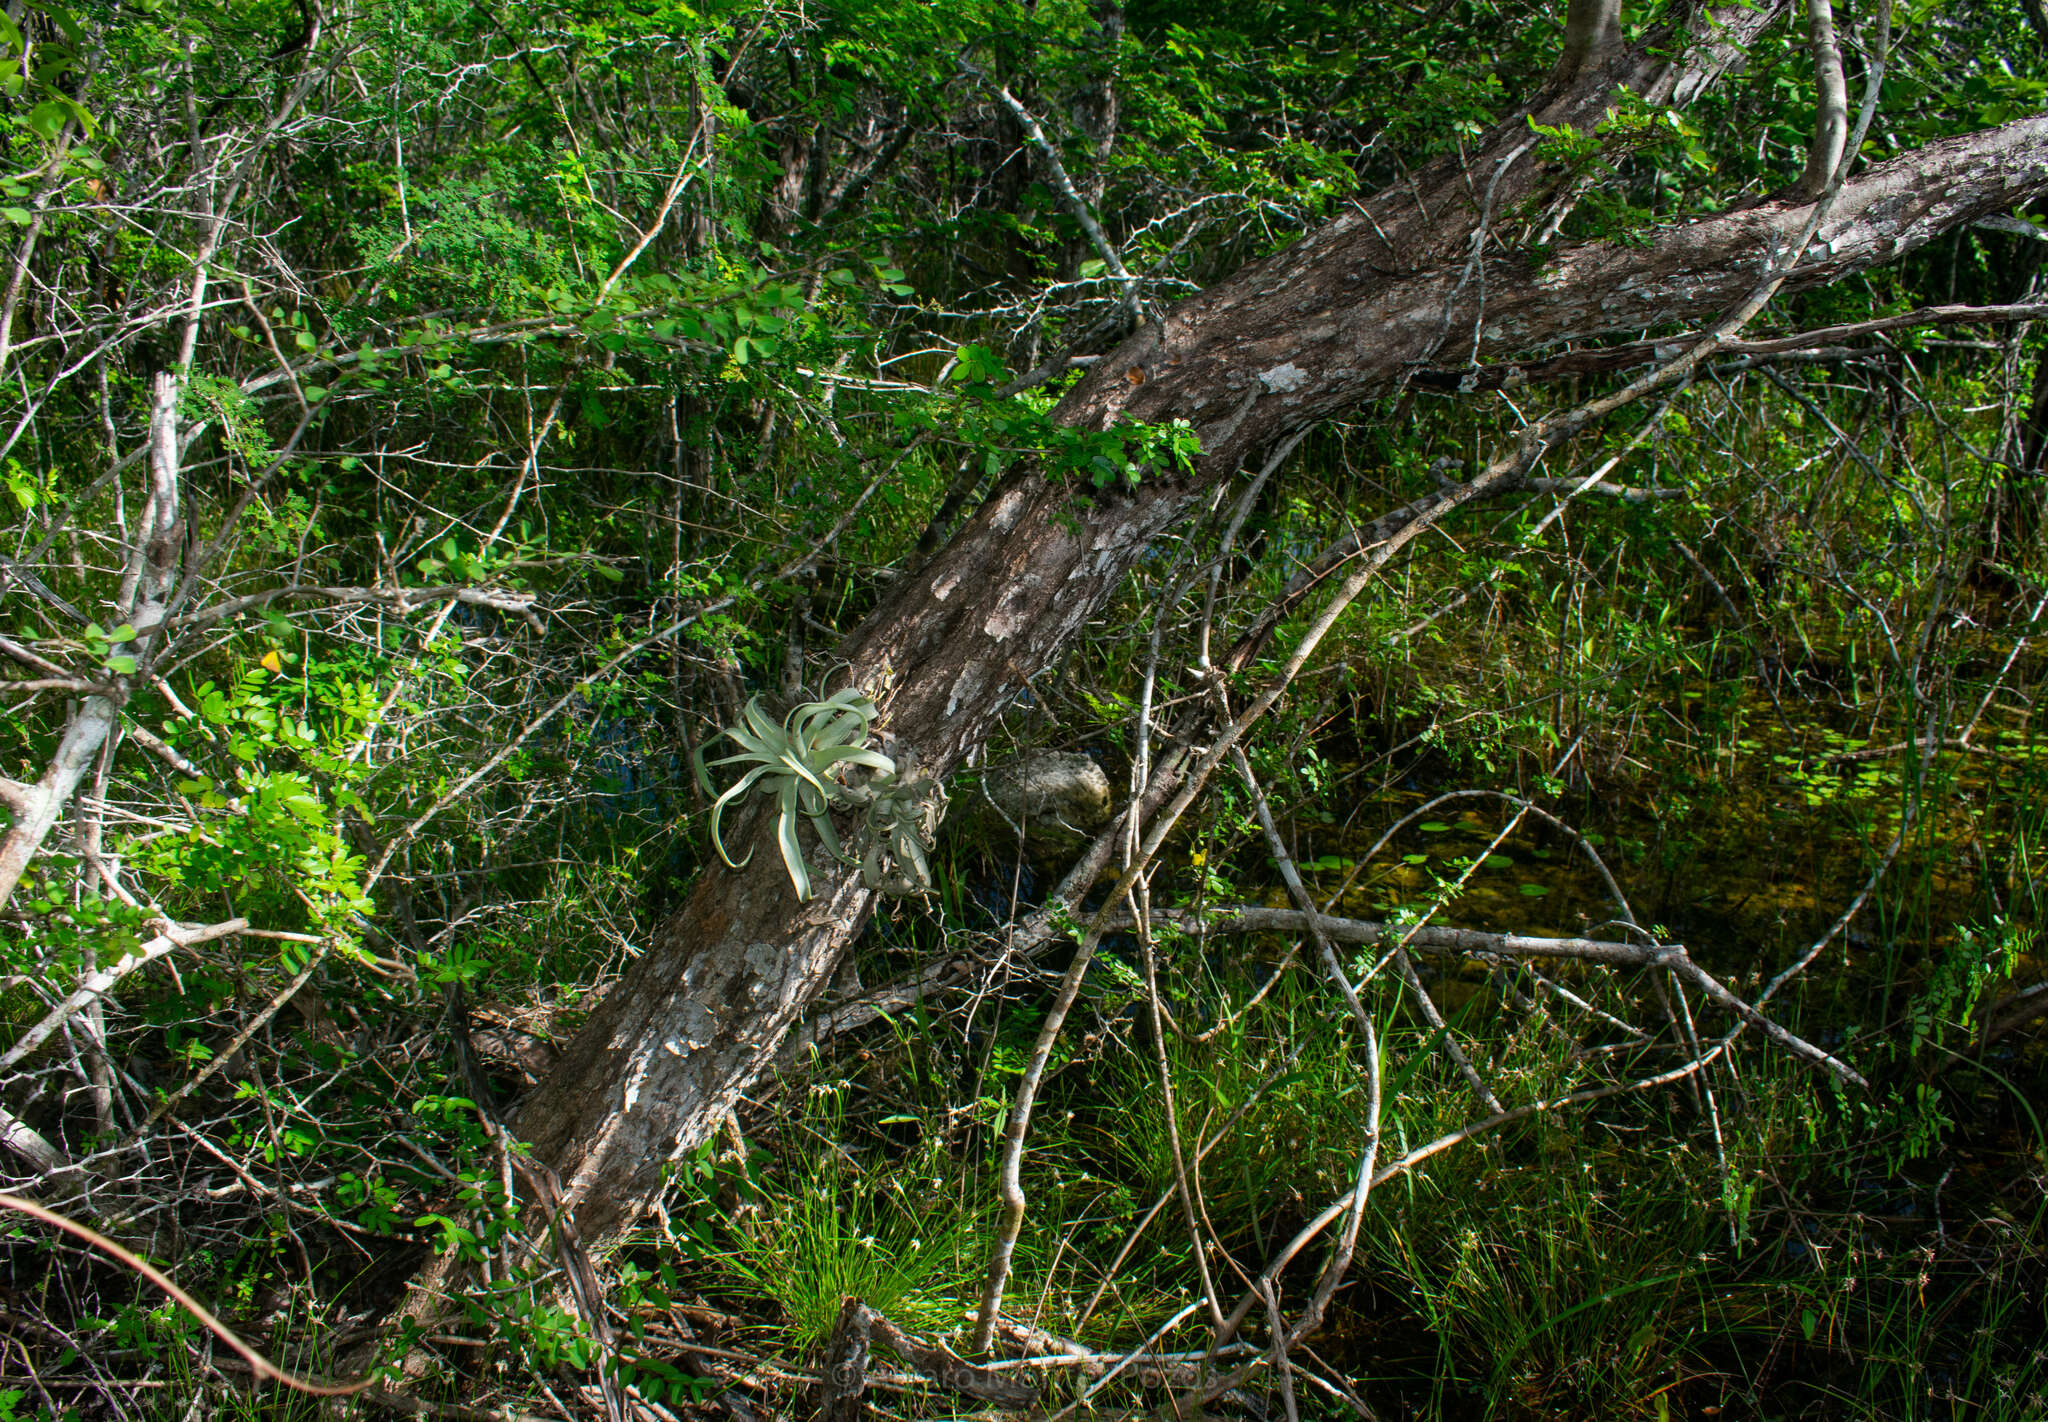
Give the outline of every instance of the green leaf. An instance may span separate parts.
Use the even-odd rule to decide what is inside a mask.
[[[1519,892],[1522,896],[1531,898],[1545,896],[1551,892],[1549,886],[1531,882],[1527,882],[1519,885]]]
[[[4,217],[9,222],[19,225],[27,225],[31,220],[31,213],[26,209],[16,206],[0,207],[0,217]]]
[[[84,48],[85,36],[77,22],[63,6],[45,2],[39,7],[47,18],[57,25],[67,44],[75,50]]]
[[[67,106],[55,100],[45,100],[34,107],[27,116],[26,121],[31,129],[46,140],[54,141],[71,116]]]
[[[811,882],[796,831],[796,785],[794,781],[785,783],[779,795],[779,811],[777,829],[778,843],[799,902],[808,902],[812,896]]]

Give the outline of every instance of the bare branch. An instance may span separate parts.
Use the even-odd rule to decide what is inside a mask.
[[[241,934],[250,927],[248,920],[238,918],[190,930],[166,923],[156,934],[113,965],[88,974],[76,989],[15,1041],[4,1053],[0,1053],[0,1073],[23,1060],[61,1027],[72,1016],[89,1006],[131,973],[178,948]]]
[[[1841,53],[1834,22],[1831,0],[1807,0],[1809,43],[1815,70],[1816,116],[1804,173],[1791,191],[1801,198],[1815,198],[1828,187],[1843,162],[1848,135],[1847,91]]]
[[[1093,211],[1071,180],[1055,145],[1047,137],[1037,119],[1005,87],[963,56],[958,61],[961,69],[990,89],[1011,113],[1045,163],[1060,194],[1111,275],[1122,285],[1125,304],[1134,322],[1144,324],[1146,313],[1138,278],[1128,270],[1115,246],[1109,241]]]
[[[141,524],[131,539],[119,604],[125,620],[139,632],[129,647],[136,664],[134,675],[146,675],[169,593],[175,585],[182,546],[180,512],[177,423],[178,382],[170,372],[160,372],[156,379],[150,429],[150,491]],[[0,845],[0,906],[7,902],[112,729],[132,678],[124,675],[115,681],[116,696],[88,696],[80,702],[51,761]]]
[[[1867,1081],[1851,1067],[1779,1026],[1697,966],[1681,944],[1643,945],[1570,938],[1550,938],[1428,926],[1413,931],[1376,921],[1333,918],[1319,913],[1316,925],[1331,941],[1364,944],[1405,940],[1413,948],[1485,958],[1535,957],[1565,959],[1610,965],[1669,968],[1692,981],[1713,999],[1787,1049],[1852,1084],[1868,1087]],[[1309,927],[1300,911],[1242,906],[1218,910],[1208,917],[1189,916],[1179,919],[1189,931],[1301,933]]]
[[[39,1132],[5,1110],[0,1108],[0,1146],[13,1152],[33,1165],[42,1176],[48,1177],[71,1167],[73,1163],[68,1155]]]
[[[181,631],[207,627],[233,616],[283,600],[317,599],[333,605],[360,603],[382,604],[401,611],[427,604],[450,601],[514,613],[536,622],[534,594],[478,588],[466,585],[441,585],[417,588],[383,588],[290,584],[173,616],[167,625]]]

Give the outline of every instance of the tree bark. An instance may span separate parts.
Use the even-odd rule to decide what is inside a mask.
[[[115,653],[134,657],[135,668],[127,674],[104,673],[104,689],[84,695],[69,719],[65,733],[40,779],[32,785],[6,782],[0,793],[13,819],[0,844],[0,907],[4,907],[69,803],[83,776],[116,726],[132,687],[148,676],[154,656],[163,644],[163,623],[183,555],[179,481],[178,380],[171,372],[159,372],[154,379],[149,441],[149,492],[137,527],[128,531],[128,556],[117,606],[122,621],[136,630],[132,642],[114,645]]]
[[[1567,15],[1563,55],[1558,66],[1562,73],[1574,76],[1606,61],[1621,46],[1620,0],[1570,0]]]
[[[1806,166],[1795,189],[1798,196],[1811,199],[1825,191],[1842,160],[1849,130],[1847,90],[1841,53],[1835,27],[1831,0],[1808,0],[1809,47],[1815,69],[1816,113],[1814,128],[1810,136]]]
[[[1012,474],[929,565],[901,583],[837,654],[884,708],[886,728],[936,776],[955,768],[1029,679],[1051,666],[1150,544],[1260,451],[1310,424],[1401,389],[1409,374],[1444,354],[1501,360],[1569,340],[1707,322],[1744,297],[1812,212],[1792,198],[1669,227],[1641,246],[1589,242],[1537,259],[1497,248],[1488,226],[1557,181],[1532,155],[1527,119],[1590,126],[1624,85],[1659,103],[1697,82],[1654,56],[1655,41],[1560,73],[1531,106],[1503,122],[1463,167],[1441,162],[1152,322],[1099,362],[1059,407],[1057,418],[1078,427],[1188,419],[1202,436],[1203,452],[1191,474],[1148,478],[1133,492],[1090,495],[1027,470]],[[813,902],[796,903],[773,845],[771,816],[756,815],[753,864],[742,873],[713,868],[519,1111],[515,1128],[561,1176],[583,1237],[594,1242],[628,1227],[662,1187],[665,1161],[707,1139],[824,985],[874,905],[855,871],[815,859]],[[1787,283],[1792,290],[1833,282],[1905,254],[1944,231],[2048,192],[2048,116],[1928,146],[1852,179]]]

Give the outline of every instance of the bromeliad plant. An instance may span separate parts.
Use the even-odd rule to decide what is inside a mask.
[[[873,778],[864,786],[848,787],[850,794],[865,798],[864,845],[861,861],[863,881],[870,890],[898,895],[924,894],[932,889],[929,855],[946,798],[943,787],[928,779],[912,779],[900,774]]]
[[[777,725],[757,696],[748,701],[739,724],[720,732],[740,747],[739,753],[709,763],[716,765],[743,764],[749,767],[735,784],[716,796],[711,815],[711,837],[720,859],[735,869],[745,866],[752,854],[735,862],[721,841],[723,811],[757,787],[775,797],[778,809],[777,840],[799,902],[814,896],[809,871],[798,836],[798,820],[806,817],[830,854],[846,858],[830,814],[835,805],[864,810],[862,870],[868,888],[894,893],[920,893],[930,890],[928,851],[944,793],[929,782],[907,780],[889,755],[865,747],[879,712],[872,699],[850,687],[826,699],[799,704]],[[849,767],[867,771],[864,782],[850,785],[840,778]],[[708,794],[713,790],[700,749],[696,768]]]

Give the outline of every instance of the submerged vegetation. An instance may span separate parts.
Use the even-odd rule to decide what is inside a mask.
[[[0,20],[0,476],[0,1190],[100,1236],[10,1214],[0,1284],[0,1420],[371,1415],[626,1419],[904,1416],[2036,1419],[2048,1414],[2048,751],[2032,713],[2047,679],[2048,330],[2041,284],[2048,28],[2032,3],[1221,4],[662,3],[149,3],[15,8]],[[997,777],[1048,752],[1089,757],[1116,792],[1105,828],[998,801]],[[1397,302],[1344,356],[1392,373],[1332,394],[1324,322]],[[1655,323],[1543,314],[1585,288],[1664,301]],[[1277,290],[1299,292],[1312,329],[1227,327]],[[148,1259],[219,1316],[221,1333],[137,1275],[114,1250]],[[1379,227],[1386,254],[1330,274],[1316,257]],[[1885,181],[1927,203],[1913,230],[1886,229]]]

